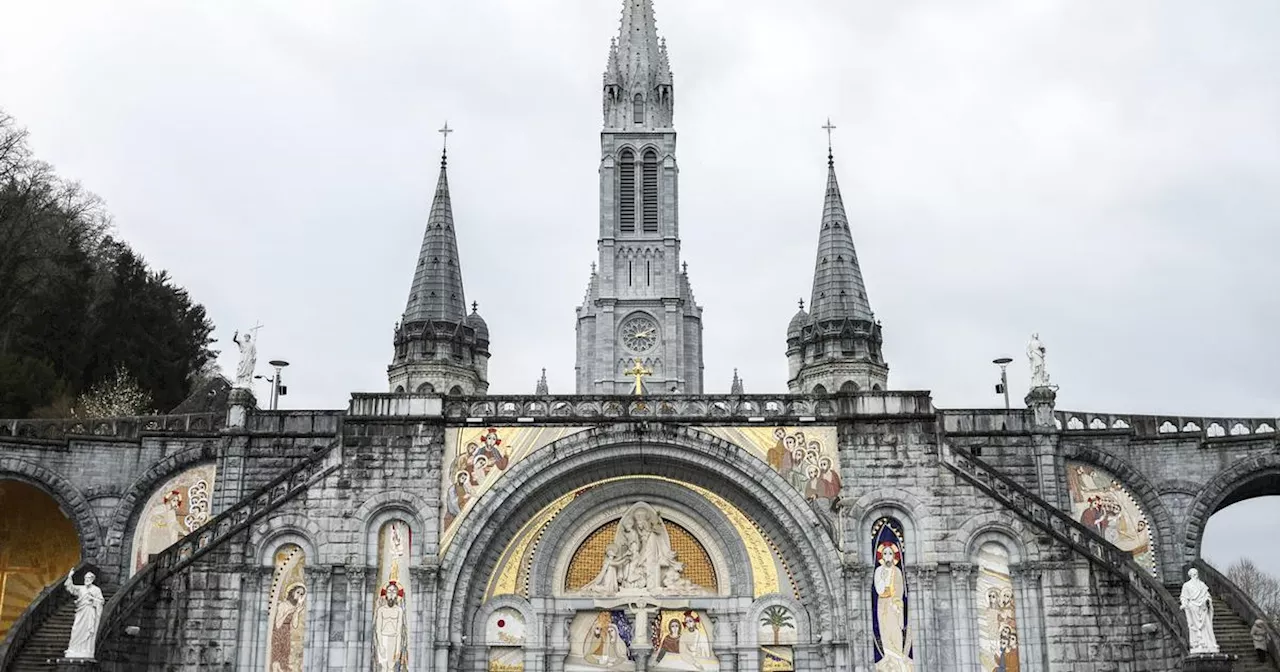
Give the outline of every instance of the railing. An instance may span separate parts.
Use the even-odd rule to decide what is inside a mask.
[[[1184,651],[1189,648],[1189,639],[1178,605],[1150,572],[1137,564],[1130,553],[1125,552],[1008,477],[961,449],[942,444],[943,463],[955,473],[1053,537],[1086,557],[1097,566],[1125,581],[1155,613],[1168,629],[1175,634]]]
[[[152,592],[167,580],[190,566],[199,559],[333,472],[341,465],[342,453],[337,442],[319,450],[172,545],[152,556],[146,565],[122,586],[104,606],[97,635],[97,644],[100,650],[109,636],[140,607]]]
[[[123,439],[134,439],[147,432],[163,432],[188,433],[217,432],[225,423],[225,413],[206,413],[105,418],[33,419],[0,419],[0,437],[59,440],[71,437],[93,437]]]
[[[1209,588],[1211,593],[1221,598],[1235,614],[1248,619],[1250,627],[1259,619],[1263,621],[1267,630],[1268,648],[1270,655],[1270,661],[1280,661],[1280,632],[1254,600],[1237,585],[1211,565],[1203,560],[1196,560],[1191,563],[1200,573],[1202,579]]]
[[[63,576],[42,590],[33,601],[22,613],[9,631],[0,647],[0,670],[9,670],[15,659],[35,632],[35,628],[43,623],[54,613],[73,599],[70,592],[63,588],[67,577]],[[81,574],[89,564],[82,562],[73,570]]]

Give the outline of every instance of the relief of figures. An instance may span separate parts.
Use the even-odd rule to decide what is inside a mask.
[[[466,515],[478,499],[513,465],[532,452],[568,435],[581,431],[583,427],[492,427],[453,429],[446,433],[444,480],[443,484],[444,498],[442,516],[441,548],[445,548],[452,539],[456,521]]]
[[[588,672],[596,670],[614,670],[623,671],[636,669],[630,649],[634,632],[632,625],[622,610],[593,612],[579,612],[570,625],[570,652],[565,665],[566,672]]]
[[[719,670],[718,659],[714,656],[707,626],[701,613],[692,610],[668,611],[664,610],[653,624],[652,641],[653,651],[649,660],[649,670],[689,670],[712,671]]]
[[[192,468],[170,479],[149,498],[143,508],[134,534],[131,575],[143,568],[146,564],[150,555],[159,553],[208,521],[211,516],[212,495],[215,482],[216,467],[213,463]]]
[[[1020,670],[1017,626],[1012,582],[1009,572],[1009,556],[1006,548],[994,543],[984,544],[979,553],[976,599],[977,603],[979,643],[979,658],[982,672],[1016,672]]]
[[[876,566],[873,576],[872,605],[875,671],[880,672],[911,672],[913,668],[912,631],[908,620],[909,608],[906,582],[903,570],[905,553],[903,530],[900,522],[892,518],[881,518],[872,525],[873,547],[873,560]]]
[[[594,579],[580,589],[583,594],[606,596],[622,594],[647,594],[686,595],[707,594],[707,590],[694,584],[682,576],[684,566],[672,548],[670,536],[661,516],[652,506],[644,502],[637,502],[627,510],[619,521],[614,539],[606,548],[602,566]]]
[[[772,469],[778,473],[809,501],[823,511],[833,511],[838,501],[842,485],[838,459],[835,427],[814,427],[800,429],[784,427],[706,427],[701,429],[749,450],[766,461]]]
[[[305,583],[305,558],[302,548],[293,544],[287,544],[276,550],[268,613],[267,663],[265,672],[302,672],[307,605],[307,589]]]
[[[1073,516],[1081,523],[1123,550],[1131,553],[1138,564],[1155,573],[1157,562],[1153,534],[1147,513],[1128,489],[1111,473],[1089,464],[1068,461],[1066,465],[1068,491],[1070,496]]]
[[[374,616],[374,672],[407,672],[409,668],[409,619],[407,615],[407,594],[409,558],[412,538],[410,526],[405,522],[397,519],[383,524],[379,536],[379,571]]]

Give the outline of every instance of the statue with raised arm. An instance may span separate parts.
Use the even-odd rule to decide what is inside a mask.
[[[1051,387],[1050,379],[1046,367],[1045,360],[1046,350],[1037,333],[1034,333],[1027,347],[1027,355],[1030,361],[1031,375],[1031,388],[1046,387]]]
[[[257,327],[241,335],[238,331],[233,334],[233,341],[239,347],[240,357],[236,374],[235,387],[248,390],[252,389],[252,383],[256,365],[256,336]]]
[[[1213,629],[1213,603],[1207,585],[1199,579],[1197,569],[1193,568],[1188,571],[1189,580],[1181,586],[1180,605],[1187,618],[1190,647],[1190,654],[1216,654],[1220,651]]]
[[[63,656],[69,659],[94,659],[96,639],[100,619],[105,600],[100,589],[94,583],[95,575],[92,571],[85,574],[83,585],[75,585],[73,579],[75,570],[71,569],[64,583],[64,587],[75,596],[75,614],[68,647]]]

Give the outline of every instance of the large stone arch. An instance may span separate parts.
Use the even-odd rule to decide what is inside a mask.
[[[499,552],[532,515],[562,495],[607,478],[631,475],[661,476],[709,488],[738,507],[773,540],[791,569],[802,598],[812,604],[824,642],[834,640],[836,628],[848,623],[840,599],[840,557],[817,517],[800,495],[763,461],[738,446],[685,426],[639,423],[604,426],[571,435],[538,450],[510,468],[495,485],[478,500],[443,555],[435,640],[459,645],[471,622],[466,610],[480,607],[486,582],[494,570]]]
[[[154,491],[171,478],[197,464],[216,460],[218,442],[210,440],[185,448],[153,464],[126,488],[115,508],[106,532],[105,562],[124,578],[130,574],[129,555],[124,540],[131,539],[143,506]]]
[[[74,525],[80,541],[82,561],[92,562],[102,566],[105,551],[100,527],[90,502],[69,480],[57,472],[30,461],[15,457],[0,457],[0,479],[10,479],[22,482],[41,489],[52,497]]]
[[[1057,465],[1059,481],[1064,493],[1067,486],[1065,461],[1069,460],[1091,464],[1109,472],[1121,480],[1146,511],[1153,528],[1161,574],[1164,580],[1177,580],[1181,575],[1181,551],[1177,543],[1179,525],[1169,511],[1160,495],[1159,489],[1138,469],[1125,460],[1116,456],[1085,445],[1064,442]]]
[[[581,532],[579,523],[607,510],[617,510],[633,504],[639,498],[660,508],[673,505],[689,513],[711,537],[710,541],[724,557],[722,564],[728,575],[720,577],[733,590],[732,595],[751,598],[750,560],[746,548],[732,532],[733,525],[722,512],[700,495],[681,485],[662,481],[646,484],[643,495],[636,494],[633,483],[620,481],[599,486],[577,498],[550,524],[543,535],[529,575],[532,592],[539,596],[548,596],[556,592],[556,584],[561,578],[556,570],[558,561],[564,552],[572,553],[574,549],[566,547],[575,543],[575,533]]]
[[[1200,492],[1190,506],[1182,546],[1182,561],[1186,562],[1200,557],[1201,545],[1208,520],[1212,515],[1226,506],[1259,496],[1280,495],[1280,454],[1271,453],[1236,461],[1214,475]]]

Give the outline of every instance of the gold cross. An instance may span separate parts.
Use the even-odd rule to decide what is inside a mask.
[[[635,378],[635,383],[632,394],[636,396],[642,396],[644,393],[643,377],[654,375],[651,369],[644,367],[640,358],[635,358],[633,367],[623,372],[624,374]]]

